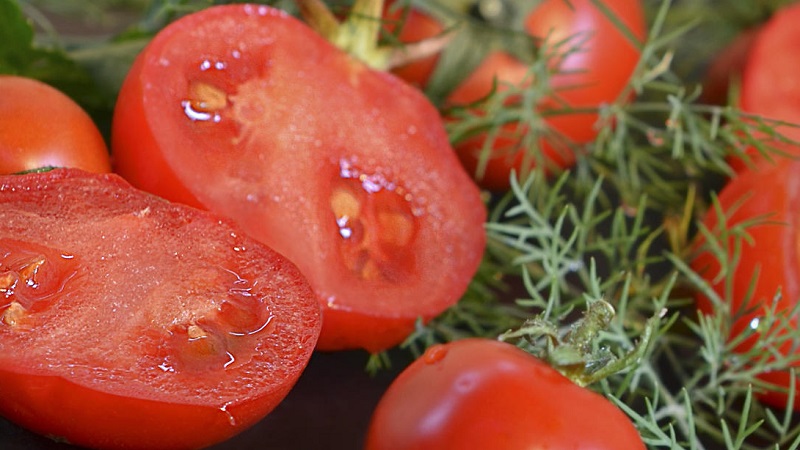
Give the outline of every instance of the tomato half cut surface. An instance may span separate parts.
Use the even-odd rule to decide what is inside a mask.
[[[266,6],[230,5],[209,8],[176,21],[158,34],[136,60],[122,88],[113,120],[112,151],[118,172],[135,185],[165,197],[207,209],[233,219],[251,235],[290,258],[307,277],[323,305],[325,318],[318,348],[322,350],[361,348],[376,352],[399,343],[412,331],[417,318],[429,319],[455,303],[464,292],[482,257],[485,240],[483,225],[487,214],[478,190],[455,156],[437,111],[419,91],[390,74],[375,71],[328,43],[303,23],[281,11]]]
[[[199,448],[225,440],[263,418],[284,398],[308,363],[321,327],[320,308],[308,283],[290,261],[209,213],[166,201],[135,189],[115,174],[93,175],[74,168],[43,173],[0,177],[0,413],[28,429],[81,446],[101,448]]]

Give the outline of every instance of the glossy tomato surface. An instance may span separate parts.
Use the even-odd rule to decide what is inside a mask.
[[[81,446],[97,448],[198,448],[228,439],[263,418],[287,395],[310,359],[320,328],[320,308],[308,283],[291,262],[215,216],[138,191],[114,174],[94,175],[71,168],[42,173],[0,177],[0,355],[0,414],[38,433]]]
[[[486,339],[471,338],[430,347],[425,354],[406,368],[393,382],[379,402],[370,423],[365,446],[367,450],[408,450],[489,449],[497,450],[543,448],[562,449],[645,449],[644,445],[631,421],[622,412],[601,395],[578,386],[538,359],[510,344]]]
[[[113,151],[117,171],[135,185],[165,197],[205,208],[233,219],[250,234],[293,260],[308,278],[326,312],[319,349],[362,348],[375,352],[401,342],[413,329],[416,319],[433,317],[457,301],[464,292],[482,256],[485,240],[483,223],[487,215],[477,187],[457,162],[436,109],[417,90],[390,74],[374,71],[329,44],[304,24],[281,11],[264,6],[234,5],[210,8],[183,18],[163,30],[139,56],[121,90],[113,123]]]
[[[740,244],[739,257],[729,277],[720,276],[720,265],[715,255],[709,252],[702,252],[692,262],[692,268],[704,277],[720,297],[730,302],[728,306],[734,318],[731,334],[731,340],[753,326],[757,326],[769,308],[775,306],[777,314],[792,309],[800,298],[800,271],[797,241],[800,230],[797,213],[800,203],[800,164],[794,163],[777,165],[764,165],[752,170],[745,170],[731,180],[719,194],[719,203],[725,213],[726,221],[720,225],[718,212],[712,209],[704,219],[704,225],[718,236],[721,229],[728,229],[750,223],[745,230],[749,238]],[[787,396],[777,390],[790,386],[790,373],[776,371],[760,376],[765,380],[775,384],[779,389],[760,394],[763,400],[775,406],[786,407]],[[705,313],[712,313],[715,306],[705,296],[698,296],[698,306]],[[731,256],[737,251],[737,240],[731,236],[727,241],[720,242]],[[740,352],[751,351],[758,338],[754,335],[737,347]],[[779,350],[785,354],[794,351],[790,339]],[[790,327],[796,327],[797,318],[790,317]],[[800,400],[795,400],[794,408],[800,407]],[[779,291],[780,299],[773,305]]]
[[[445,22],[477,22],[483,26],[464,27],[453,32],[475,33],[473,40],[453,39],[453,45],[474,45],[476,49],[458,48],[444,50],[470,55],[482,47],[488,26],[508,26],[524,13],[518,32],[526,34],[539,44],[539,56],[532,47],[528,58],[550,58],[554,73],[548,82],[554,93],[538,103],[547,123],[556,133],[538,138],[538,145],[545,157],[544,162],[563,168],[573,165],[575,161],[574,146],[587,143],[596,137],[597,108],[618,99],[628,82],[639,60],[639,44],[646,36],[646,25],[641,0],[607,0],[601,2],[627,30],[620,29],[592,0],[545,0],[541,2],[506,0],[463,0],[449,3],[451,9],[444,16],[432,7],[430,11],[414,10],[403,14],[397,7],[389,10],[393,23],[402,23],[398,36],[401,41],[414,42],[443,32]],[[487,135],[481,134],[456,143],[456,147],[463,163],[470,173],[476,174],[481,185],[494,190],[508,190],[510,171],[514,169],[523,176],[536,164],[536,158],[526,154],[522,147],[522,134],[530,132],[527,127],[512,123],[503,128],[503,133],[489,144],[492,149],[484,169],[478,172]],[[466,105],[490,94],[496,82],[499,89],[505,84],[522,86],[529,75],[529,64],[517,58],[520,48],[503,48],[486,52],[483,60],[460,81],[450,87],[445,97],[444,105]],[[427,89],[437,69],[435,56],[398,68],[396,74]],[[509,23],[502,17],[492,17],[491,11],[507,12]],[[437,26],[435,18],[442,18]],[[582,111],[563,112],[570,109]]]
[[[88,114],[76,103],[66,95],[51,86],[33,79],[8,75],[0,75],[0,174],[9,174],[49,167],[66,167],[77,168],[93,172],[109,172],[111,168],[108,149],[101,134]]]

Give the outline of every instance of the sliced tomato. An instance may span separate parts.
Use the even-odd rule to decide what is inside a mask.
[[[34,79],[8,75],[0,75],[0,174],[8,174],[50,167],[72,167],[94,172],[110,172],[111,166],[108,149],[100,132],[91,118],[76,102],[55,88]]]
[[[320,308],[310,286],[295,266],[285,258],[209,213],[166,201],[135,189],[114,174],[94,175],[74,168],[52,172],[0,177],[0,414],[27,428],[76,445],[100,448],[198,448],[225,440],[263,418],[284,398],[307,364],[321,328]]]
[[[709,211],[704,220],[704,225],[713,232],[719,232],[721,228],[730,229],[750,221],[758,221],[744,229],[749,237],[738,250],[734,236],[720,242],[728,254],[739,256],[728,277],[720,276],[720,264],[716,256],[709,251],[703,251],[692,260],[692,268],[703,277],[722,299],[726,300],[733,317],[730,339],[735,339],[752,327],[758,327],[767,310],[774,307],[779,315],[793,309],[800,298],[800,257],[797,244],[800,226],[796,212],[800,206],[800,162],[776,165],[761,165],[751,170],[747,170],[732,179],[719,194],[719,203],[726,215],[725,224],[719,224],[719,213],[715,210]],[[759,397],[769,404],[784,408],[787,403],[786,389],[792,384],[789,372],[776,370],[759,375],[763,379],[773,384],[775,389],[758,392]],[[754,333],[737,346],[737,352],[750,352],[758,341],[758,333]],[[705,313],[714,313],[715,305],[703,295],[698,295],[698,307]],[[797,352],[790,338],[777,350],[787,355]],[[797,318],[791,316],[789,330],[797,328]],[[800,399],[795,398],[794,409],[800,408]]]
[[[368,429],[365,448],[369,450],[435,450],[478,449],[508,450],[515,449],[573,449],[644,450],[644,445],[636,429],[625,414],[602,396],[577,385],[540,360],[510,344],[486,339],[470,338],[430,347],[425,354],[406,368],[392,383],[376,407]]]
[[[397,68],[394,73],[422,87],[435,98],[440,98],[443,106],[465,106],[490,94],[493,88],[503,89],[508,85],[522,86],[529,81],[529,65],[534,58],[548,58],[554,72],[548,83],[554,94],[540,99],[538,107],[553,132],[535,139],[543,155],[538,157],[525,149],[523,135],[535,132],[525,124],[512,123],[504,127],[498,138],[487,144],[492,149],[487,159],[483,154],[488,134],[482,133],[455,143],[461,160],[482,186],[495,190],[508,190],[511,170],[524,177],[539,161],[555,168],[571,167],[575,162],[575,147],[593,140],[597,134],[598,108],[617,99],[627,84],[639,60],[639,51],[636,41],[642,41],[647,34],[642,2],[638,0],[606,0],[598,3],[588,0],[456,0],[437,5],[419,5],[408,11],[391,5],[387,11],[389,29],[400,23],[403,27],[395,33],[401,41],[409,43],[436,36],[451,27],[452,42],[440,56],[434,56]],[[508,39],[514,32],[531,38],[526,47],[522,39]],[[542,50],[536,55],[535,42]]]
[[[161,31],[137,59],[122,88],[114,115],[112,145],[117,171],[135,185],[165,197],[205,208],[233,219],[251,235],[293,260],[308,278],[326,312],[318,349],[362,348],[375,352],[399,343],[413,330],[416,319],[429,319],[455,303],[464,292],[481,259],[485,242],[483,223],[487,214],[477,188],[455,158],[437,110],[415,89],[390,74],[375,71],[329,44],[304,24],[285,13],[267,6],[231,5],[211,8],[185,17]]]

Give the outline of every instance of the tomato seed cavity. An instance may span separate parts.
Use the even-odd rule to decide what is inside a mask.
[[[412,273],[415,265],[411,246],[415,240],[418,229],[418,223],[412,211],[411,196],[401,187],[390,181],[383,174],[368,174],[356,168],[350,162],[342,160],[340,164],[339,177],[334,181],[329,203],[341,238],[339,248],[343,263],[350,270],[364,280],[388,280],[394,282],[400,282]]]
[[[189,85],[189,98],[181,102],[184,112],[188,118],[194,121],[211,121],[216,123],[221,121],[220,111],[224,110],[228,105],[228,100],[226,92],[214,86],[204,82],[194,81]]]

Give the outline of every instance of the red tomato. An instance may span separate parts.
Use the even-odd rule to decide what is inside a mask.
[[[797,81],[797,75],[800,71],[800,55],[796,52],[800,45],[800,3],[792,3],[777,11],[761,28],[753,42],[742,74],[741,106],[744,111],[799,125],[796,127],[780,127],[776,129],[794,140],[800,140],[800,85]]]
[[[455,303],[464,292],[481,259],[485,242],[483,223],[487,215],[478,190],[456,159],[437,111],[420,92],[390,74],[375,71],[329,44],[304,24],[282,12],[266,6],[232,5],[211,8],[183,18],[161,31],[138,58],[122,88],[113,120],[112,147],[118,172],[135,185],[165,197],[211,210],[235,220],[245,231],[293,260],[308,278],[326,312],[318,349],[329,350],[361,347],[373,352],[400,343],[413,329],[417,318],[429,319]]]
[[[558,56],[553,58],[558,71],[551,79],[551,86],[558,98],[544,99],[539,106],[543,114],[550,110],[563,110],[565,106],[583,110],[593,109],[616,100],[628,82],[639,59],[639,48],[590,0],[545,0],[531,9],[527,1],[502,0],[500,8],[484,8],[495,12],[507,9],[529,10],[520,30],[546,42],[545,48],[557,49]],[[509,52],[498,50],[490,53],[465,80],[450,91],[445,103],[451,105],[466,105],[489,94],[494,83],[522,85],[529,68]],[[596,137],[597,112],[590,111],[551,115],[544,120],[562,137],[540,137],[539,143],[547,161],[563,169],[575,163],[575,153],[562,142],[564,137],[575,144],[588,143]],[[477,180],[482,186],[495,190],[508,190],[510,171],[515,169],[524,176],[535,164],[535,159],[521,150],[521,134],[527,132],[526,127],[511,123],[503,129],[504,135],[492,143],[492,152],[484,175]],[[641,0],[608,0],[602,3],[641,41],[645,37],[646,27]],[[413,10],[406,18],[398,37],[405,42],[413,42],[442,33],[443,28],[427,16]],[[482,134],[455,144],[464,166],[472,173],[476,173],[481,152],[487,137]],[[396,69],[398,75],[425,88],[436,64],[436,56]],[[464,0],[457,3],[458,11],[465,17],[474,17],[474,12],[483,10],[481,0]]]
[[[712,60],[706,70],[703,82],[703,89],[702,98],[704,102],[721,105],[727,104],[729,100],[728,96],[731,86],[731,82],[740,83],[750,50],[761,27],[755,27],[743,31],[724,47]]]
[[[51,172],[0,177],[0,343],[0,414],[27,428],[77,445],[99,448],[198,448],[225,440],[263,418],[284,398],[309,360],[320,329],[320,309],[310,287],[293,263],[209,213],[166,201],[132,188],[115,174],[93,174],[75,169],[59,169]]]
[[[370,423],[366,440],[366,450],[404,450],[492,449],[497,450],[532,448],[574,449],[580,448],[624,450],[645,448],[638,432],[624,413],[599,394],[578,386],[540,360],[510,344],[481,338],[471,338],[430,347],[423,356],[411,364],[395,379],[377,405]]]
[[[795,81],[797,72],[800,68],[800,57],[796,56],[795,49],[800,43],[800,30],[797,26],[800,15],[800,4],[794,3],[779,9],[767,22],[744,32],[731,42],[710,65],[704,81],[704,100],[715,103],[726,103],[730,79],[741,78],[739,105],[744,112],[791,123],[797,126],[777,126],[774,130],[793,140],[800,140],[800,88]],[[790,155],[799,155],[797,146],[778,141],[764,134],[763,140],[771,146]],[[764,157],[754,148],[747,148],[746,152],[756,165]],[[737,158],[731,158],[729,163],[738,172],[749,166]],[[756,135],[765,133],[755,131]]]
[[[756,170],[745,171],[732,179],[719,195],[719,202],[730,216],[725,225],[728,229],[745,221],[766,217],[769,222],[747,227],[747,232],[752,240],[742,244],[740,260],[734,269],[728,293],[725,279],[717,279],[720,266],[715,256],[709,252],[703,252],[692,261],[692,268],[706,279],[720,296],[731,301],[730,307],[736,318],[731,331],[731,338],[736,337],[750,327],[758,324],[759,319],[772,304],[779,289],[783,295],[777,305],[777,313],[792,309],[800,297],[800,270],[797,237],[800,232],[799,218],[796,213],[800,206],[800,162],[780,165],[762,165]],[[789,372],[774,371],[760,375],[765,380],[784,387],[790,386]],[[782,392],[770,391],[759,395],[766,403],[782,407],[786,406],[787,396]],[[704,219],[704,225],[713,231],[718,227],[717,211],[710,211]],[[714,305],[705,297],[698,295],[698,307],[705,313],[713,312]],[[757,341],[756,335],[742,343],[738,350],[744,352],[749,351]],[[780,350],[787,354],[792,351],[790,339]],[[728,253],[733,254],[735,243],[732,237],[727,244]],[[800,408],[800,397],[794,403],[794,409]],[[791,325],[796,327],[796,318],[791,317]]]
[[[16,76],[0,75],[0,174],[10,174],[48,167],[72,167],[94,172],[107,172],[111,170],[108,150],[101,134],[87,113],[75,102],[57,89],[36,80]]]

